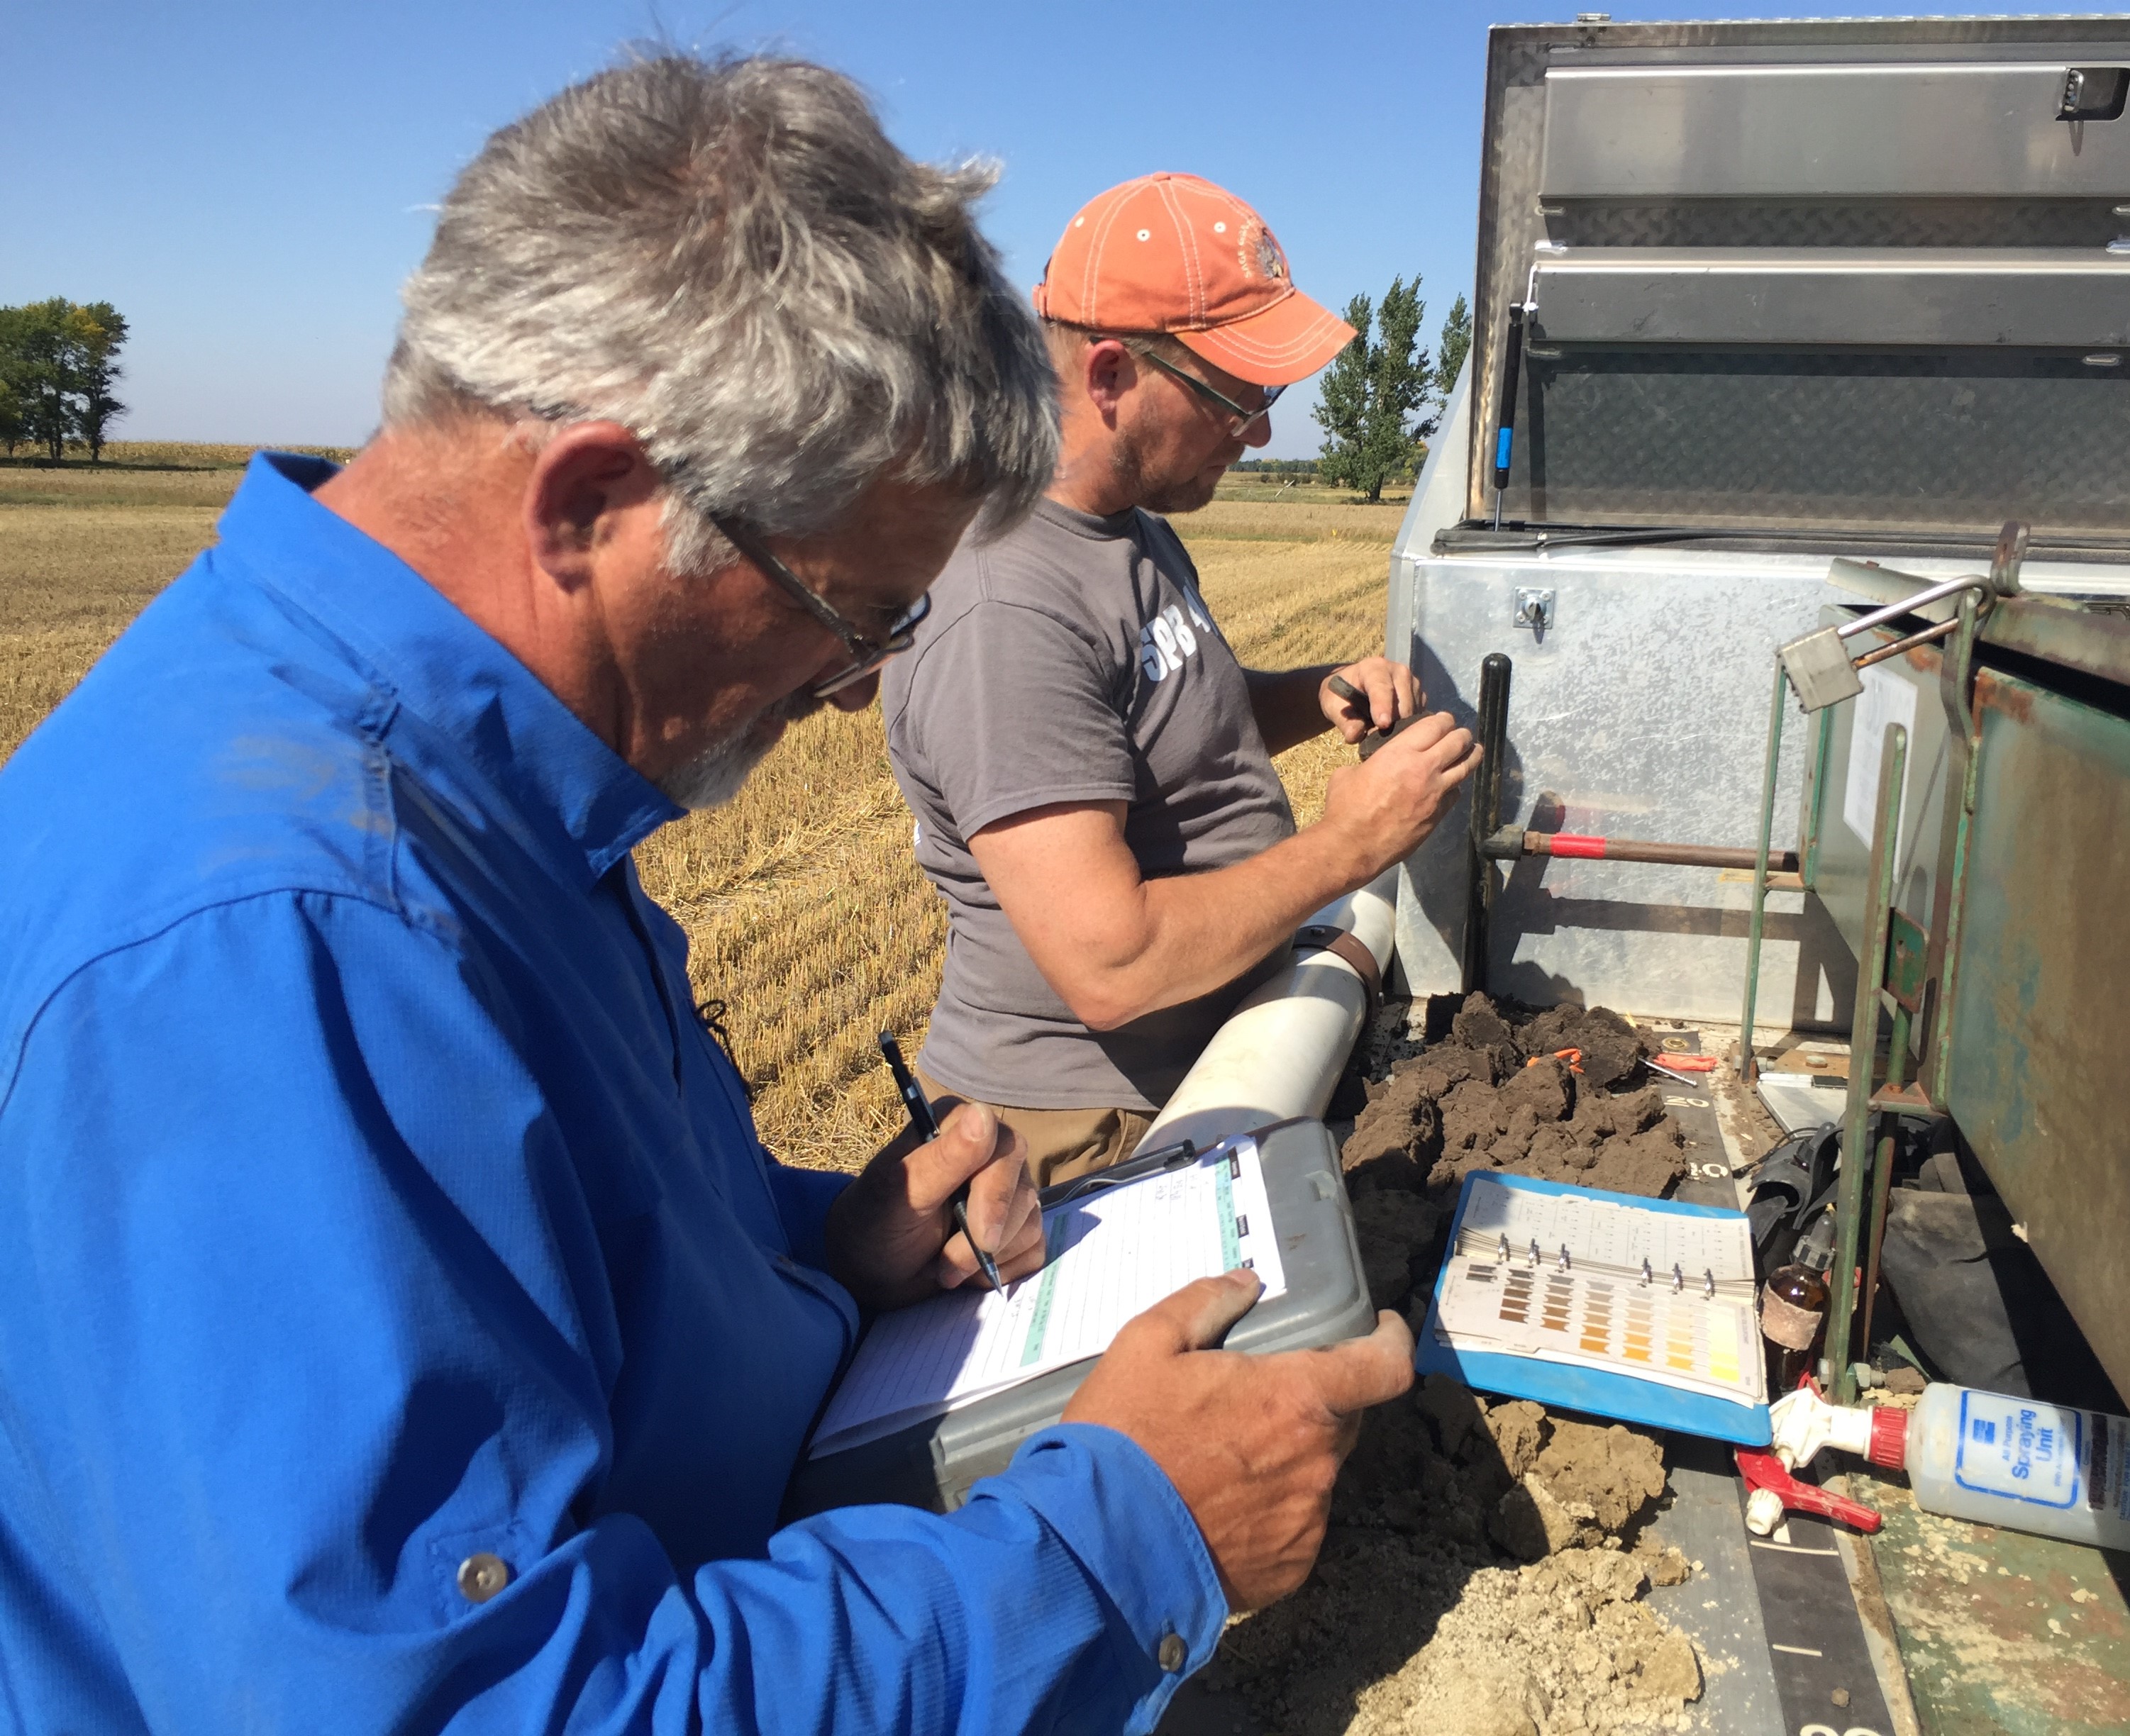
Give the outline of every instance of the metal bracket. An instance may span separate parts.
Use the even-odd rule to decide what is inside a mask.
[[[1542,642],[1545,632],[1555,623],[1555,591],[1552,589],[1518,587],[1514,593],[1515,609],[1513,623],[1516,627],[1531,629],[1538,641]]]
[[[1923,1007],[1929,939],[1927,931],[1896,908],[1889,913],[1889,949],[1885,976],[1885,992],[1913,1014],[1920,1014]]]

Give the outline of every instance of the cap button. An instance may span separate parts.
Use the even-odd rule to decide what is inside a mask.
[[[1175,1673],[1182,1670],[1187,1658],[1187,1647],[1180,1634],[1172,1632],[1163,1637],[1158,1648],[1157,1658],[1160,1667],[1166,1672]]]
[[[457,1587],[468,1601],[477,1605],[485,1603],[503,1591],[511,1581],[511,1570],[503,1560],[493,1553],[484,1552],[468,1556],[459,1566],[456,1576]]]

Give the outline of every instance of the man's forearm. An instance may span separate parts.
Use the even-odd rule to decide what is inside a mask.
[[[1376,869],[1340,847],[1333,833],[1320,823],[1251,858],[1222,870],[1141,882],[1136,946],[1101,977],[1099,1005],[1081,1013],[1096,1028],[1110,1028],[1154,1011],[1206,994],[1242,976],[1289,939],[1305,918],[1330,900],[1368,882]]]
[[[1321,704],[1320,690],[1324,680],[1342,665],[1329,664],[1279,671],[1246,670],[1244,674],[1254,716],[1268,751],[1275,756],[1317,735],[1330,727]]]

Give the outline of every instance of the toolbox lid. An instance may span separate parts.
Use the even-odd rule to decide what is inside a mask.
[[[1503,526],[1790,534],[1917,532],[1987,543],[2008,517],[2031,522],[2037,546],[2110,559],[2130,552],[2130,494],[2119,480],[2130,423],[2130,18],[1864,20],[1501,26],[1490,32],[1464,509],[1467,527],[1492,526],[1504,380],[1513,378]]]

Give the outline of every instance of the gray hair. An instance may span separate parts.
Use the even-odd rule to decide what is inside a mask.
[[[914,163],[888,140],[858,88],[838,74],[798,60],[754,58],[711,61],[669,53],[615,67],[566,91],[491,137],[446,198],[429,253],[404,291],[405,313],[384,389],[387,427],[479,411],[553,422],[610,418],[632,431],[670,486],[666,521],[676,569],[700,571],[723,550],[702,514],[728,513],[773,534],[810,535],[833,529],[876,478],[945,486],[983,507],[981,525],[995,531],[1020,517],[1049,483],[1058,446],[1055,382],[1035,321],[972,216],[996,170],[975,162],[944,169]]]

